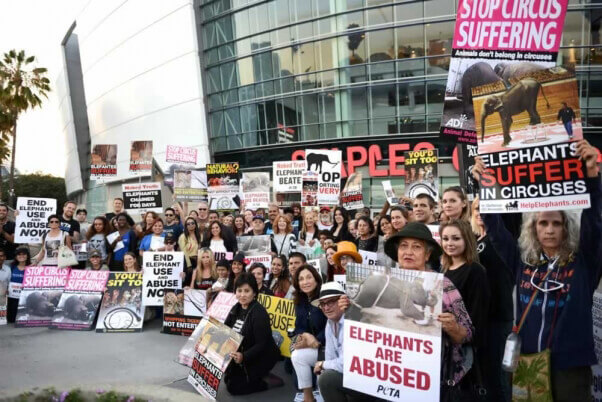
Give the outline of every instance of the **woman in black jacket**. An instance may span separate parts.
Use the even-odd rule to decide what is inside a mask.
[[[226,371],[224,380],[229,393],[233,395],[248,394],[268,390],[268,385],[273,386],[282,385],[282,380],[274,376],[269,377],[270,371],[279,359],[280,352],[273,338],[268,314],[263,306],[256,301],[258,291],[256,279],[250,273],[242,272],[236,280],[234,286],[238,303],[234,305],[224,323],[243,336],[243,340],[238,351],[231,354],[232,360]]]
[[[334,210],[334,224],[330,231],[334,239],[334,243],[337,243],[341,241],[354,241],[353,235],[349,233],[348,226],[348,217],[347,212],[342,206],[337,206]]]
[[[212,222],[209,227],[208,231],[201,244],[201,247],[206,247],[211,249],[215,254],[217,253],[236,252],[237,248],[237,241],[231,230],[218,222]],[[224,258],[220,253],[219,258],[220,259]],[[215,259],[219,259],[217,255]]]

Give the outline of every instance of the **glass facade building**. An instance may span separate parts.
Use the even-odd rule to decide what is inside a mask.
[[[383,0],[203,0],[200,6],[200,24],[204,89],[207,97],[209,130],[212,152],[216,160],[240,160],[242,167],[270,167],[273,160],[283,159],[281,149],[299,149],[316,146],[332,147],[342,143],[368,143],[397,140],[413,141],[426,140],[436,144],[442,112],[458,0],[399,1]],[[588,137],[594,136],[602,121],[602,47],[600,35],[601,3],[572,1],[567,12],[559,63],[575,65],[580,88],[582,114]],[[440,154],[450,156],[452,151],[441,145]]]

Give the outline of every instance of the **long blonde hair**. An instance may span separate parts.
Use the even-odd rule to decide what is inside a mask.
[[[202,260],[203,254],[208,253],[210,258],[210,274],[211,278],[215,280],[218,276],[217,274],[215,258],[213,253],[211,249],[205,247],[200,249],[198,254],[197,265],[198,275],[202,275],[203,267]]]
[[[543,250],[537,236],[537,222],[540,212],[523,213],[523,220],[519,242],[521,257],[524,262],[530,265],[538,265]],[[571,257],[577,250],[580,236],[577,216],[573,213],[565,211],[556,211],[561,214],[563,221],[563,236],[558,254],[559,258],[559,264],[563,265],[567,263]]]

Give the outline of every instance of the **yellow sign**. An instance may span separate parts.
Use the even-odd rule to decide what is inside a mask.
[[[270,322],[272,331],[276,331],[283,337],[283,341],[280,346],[281,356],[290,357],[290,338],[288,337],[287,330],[295,327],[295,321],[296,317],[295,312],[295,306],[292,300],[285,299],[267,295],[259,294],[257,298],[258,302],[264,306],[270,318]]]

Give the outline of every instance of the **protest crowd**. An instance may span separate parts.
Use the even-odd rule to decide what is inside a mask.
[[[352,265],[442,273],[442,309],[435,315],[427,299],[424,309],[416,312],[416,302],[401,305],[401,311],[418,326],[434,320],[441,324],[440,399],[447,401],[509,401],[511,397],[511,375],[506,369],[509,338],[519,333],[518,351],[523,354],[546,353],[549,359],[551,388],[554,401],[586,401],[591,393],[591,366],[595,364],[592,315],[592,296],[600,280],[602,249],[602,192],[596,150],[582,139],[577,146],[592,204],[578,215],[571,211],[551,211],[508,214],[480,213],[478,196],[471,201],[461,186],[444,189],[439,200],[422,193],[413,198],[400,197],[396,206],[388,202],[374,215],[369,208],[347,209],[342,204],[309,208],[296,202],[284,207],[271,202],[264,208],[248,209],[242,201],[240,210],[223,212],[211,210],[208,202],[178,202],[159,213],[149,211],[139,216],[127,214],[122,197],[112,200],[112,210],[101,216],[88,217],[85,207],[68,200],[59,213],[47,215],[48,230],[37,245],[15,244],[15,223],[8,218],[9,208],[0,204],[0,279],[9,289],[7,321],[14,324],[19,306],[19,290],[28,266],[65,266],[60,260],[73,255],[78,260],[70,265],[71,271],[105,271],[113,273],[141,273],[146,262],[144,255],[182,253],[182,271],[174,294],[189,289],[204,290],[202,303],[209,309],[220,293],[236,295],[221,322],[243,337],[239,347],[229,352],[223,380],[231,395],[259,392],[282,385],[284,380],[269,372],[281,360],[306,402],[315,401],[317,395],[327,402],[383,399],[344,386],[345,316],[354,317],[364,302],[377,307],[388,295],[389,285],[379,285],[376,301],[361,299],[366,282],[355,299],[348,295],[341,280]],[[284,329],[289,353],[282,353],[283,338],[275,336],[265,300],[286,300],[292,304],[294,319]],[[131,289],[131,299],[138,297],[138,311],[145,321],[162,318],[177,302],[177,297],[166,297],[160,308],[139,306],[140,295]],[[419,381],[389,367],[387,382],[419,387]],[[43,309],[48,300],[39,295],[28,298],[26,307]],[[483,160],[477,157],[472,173],[476,181],[487,168]],[[406,290],[399,288],[392,293],[398,308]],[[115,295],[105,286],[102,304],[111,302]],[[262,248],[267,255],[257,259],[256,248]]]

